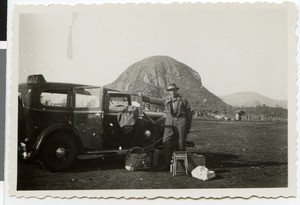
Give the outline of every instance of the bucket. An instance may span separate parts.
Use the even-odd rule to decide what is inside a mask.
[[[151,160],[147,155],[143,148],[139,147],[133,147],[127,154],[125,164],[125,169],[129,171],[135,171],[145,169],[150,167],[151,161]]]

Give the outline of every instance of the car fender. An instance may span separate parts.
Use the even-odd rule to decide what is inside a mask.
[[[40,134],[37,138],[34,148],[34,150],[31,157],[35,157],[35,156],[38,152],[42,146],[43,143],[47,138],[49,136],[57,131],[65,131],[71,133],[75,138],[77,142],[79,142],[80,138],[76,130],[71,126],[67,124],[55,124],[48,127],[40,133]],[[81,150],[81,147],[79,146],[79,150]],[[80,144],[80,143],[77,144],[81,145]]]

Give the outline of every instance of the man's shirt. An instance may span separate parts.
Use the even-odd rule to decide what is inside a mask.
[[[172,98],[172,114],[173,116],[177,114],[178,110],[178,97],[174,98]]]

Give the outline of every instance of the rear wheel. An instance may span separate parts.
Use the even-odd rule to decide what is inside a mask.
[[[56,133],[51,136],[50,135],[46,141],[45,141],[41,151],[41,159],[42,163],[47,170],[52,171],[58,172],[60,171],[64,171],[70,168],[76,161],[77,160],[78,148],[77,144],[75,140],[72,136],[67,133],[59,132],[60,133]]]

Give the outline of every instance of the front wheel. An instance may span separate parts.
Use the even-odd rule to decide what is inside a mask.
[[[72,136],[67,133],[59,132],[60,133],[56,133],[51,136],[50,135],[46,141],[45,141],[41,151],[41,159],[42,163],[47,170],[56,172],[63,171],[64,171],[70,168],[76,161],[77,160],[78,148],[77,144],[75,140]]]

